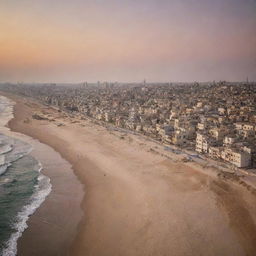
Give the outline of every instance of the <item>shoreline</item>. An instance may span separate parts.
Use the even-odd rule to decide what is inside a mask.
[[[70,120],[64,113],[60,113],[50,107],[44,106],[31,100],[8,95],[17,102],[14,112],[15,118],[9,124],[12,129],[28,135],[48,145],[61,154],[61,156],[72,164],[74,171],[86,188],[86,194],[83,199],[82,208],[84,213],[82,221],[79,225],[77,236],[71,248],[70,255],[167,255],[171,251],[176,255],[220,255],[224,252],[228,255],[253,255],[256,246],[254,242],[256,238],[256,215],[255,196],[244,188],[230,182],[218,179],[207,173],[203,174],[199,167],[182,163],[177,157],[170,160],[149,150],[154,143],[137,140],[136,136],[126,135],[124,139],[119,138],[118,134],[113,135],[103,127],[98,127],[89,122],[76,119]],[[43,113],[48,116],[49,120],[35,120],[31,118],[33,111]],[[224,233],[226,239],[221,239]]]
[[[41,143],[37,140],[18,131],[13,131],[9,124],[13,121],[15,124],[15,116],[9,120],[2,132],[6,135],[20,140],[31,145],[32,149],[29,154],[39,161],[40,165],[42,164],[42,168],[41,173],[49,178],[51,183],[52,188],[50,193],[31,216],[29,218],[26,223],[28,226],[19,238],[17,244],[17,255],[69,255],[69,251],[72,243],[76,235],[77,226],[82,217],[82,212],[80,209],[80,205],[84,192],[82,186],[75,175],[73,173],[71,165],[54,150],[45,144]],[[64,215],[69,212],[71,218],[68,220],[69,224],[66,224],[67,220]],[[70,205],[76,209],[73,214],[69,209]],[[72,188],[70,195],[67,191],[68,186]],[[70,196],[76,196],[75,200]]]

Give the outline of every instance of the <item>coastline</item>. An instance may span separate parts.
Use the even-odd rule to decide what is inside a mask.
[[[11,130],[23,133],[36,139],[48,145],[61,154],[72,166],[79,179],[86,189],[86,194],[83,199],[82,207],[84,214],[78,228],[76,238],[71,248],[70,255],[167,255],[171,250],[176,255],[246,255],[253,255],[256,246],[254,242],[256,238],[256,215],[255,196],[244,188],[233,183],[220,180],[209,173],[203,174],[199,167],[189,165],[181,162],[179,158],[174,156],[171,161],[150,151],[146,142],[136,141],[136,136],[126,136],[123,140],[118,134],[114,134],[85,120],[71,119],[64,113],[60,113],[50,107],[44,106],[31,100],[25,99],[16,96],[6,95],[16,102],[14,109],[14,119],[8,123]],[[43,113],[48,116],[48,120],[36,120],[32,118],[33,111]],[[23,239],[28,243],[29,239],[24,233]]]
[[[73,173],[71,165],[58,154],[58,153],[48,146],[31,137],[18,132],[19,131],[14,132],[8,124],[16,117],[13,117],[6,126],[1,131],[6,135],[17,139],[29,144],[32,148],[29,154],[33,157],[38,160],[40,165],[42,164],[42,168],[41,173],[47,176],[50,180],[52,189],[50,193],[43,201],[33,214],[29,218],[26,223],[29,226],[22,232],[22,236],[18,238],[17,248],[18,250],[17,255],[69,255],[69,249],[75,237],[77,226],[80,221],[82,216],[82,212],[80,208],[80,204],[84,193],[82,186],[75,175]],[[66,214],[70,214],[70,218],[67,220]],[[70,206],[76,209],[75,211],[71,211]],[[70,192],[67,191],[67,188],[71,188]]]

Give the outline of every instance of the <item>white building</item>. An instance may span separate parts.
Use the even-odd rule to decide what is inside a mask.
[[[247,152],[238,151],[234,149],[229,148],[225,148],[221,153],[221,158],[226,161],[233,164],[234,165],[241,168],[242,167],[247,167],[251,165],[251,155]]]
[[[209,150],[209,156],[212,158],[217,159],[221,157],[221,150],[222,148],[220,147],[210,146],[208,152]]]
[[[232,145],[233,144],[236,142],[236,138],[232,136],[225,136],[225,137],[223,141],[224,144]]]
[[[205,135],[198,132],[197,131],[196,144],[196,151],[200,153],[208,153],[209,145],[209,138]]]
[[[254,129],[254,125],[252,124],[244,124],[243,126],[243,130],[249,131],[253,131]]]
[[[209,132],[211,135],[213,137],[217,140],[222,140],[224,136],[228,133],[228,131],[222,128],[213,128],[209,130]]]
[[[187,134],[186,133],[184,130],[180,129],[181,130],[176,130],[174,133],[173,137],[172,138],[172,143],[176,145],[181,145],[186,143]]]
[[[198,123],[197,126],[198,130],[205,130],[206,126],[204,123]]]

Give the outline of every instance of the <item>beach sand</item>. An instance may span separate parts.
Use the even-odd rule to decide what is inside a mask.
[[[16,102],[14,114],[15,118],[8,124],[11,129],[33,137],[48,145],[61,154],[71,165],[83,186],[85,191],[82,204],[83,216],[77,230],[75,240],[66,252],[58,255],[91,255],[95,256],[136,255],[162,255],[180,256],[203,255],[211,256],[222,255],[245,255],[254,256],[256,251],[256,199],[255,195],[242,186],[216,177],[211,171],[190,163],[183,163],[178,156],[172,155],[172,160],[151,151],[152,147],[159,148],[159,145],[148,141],[145,138],[113,131],[97,125],[88,120],[72,119],[65,114],[31,100],[9,95],[8,96]],[[29,226],[26,233],[19,241],[19,255],[36,255],[25,253],[26,247],[30,245],[30,239],[41,230]],[[36,120],[31,117],[35,113],[42,115],[49,120]],[[42,247],[49,246],[39,241],[35,246]],[[47,235],[42,232],[39,236],[43,237]],[[81,209],[74,208],[73,212]]]

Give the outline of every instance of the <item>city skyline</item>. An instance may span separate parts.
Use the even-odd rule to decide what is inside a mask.
[[[256,2],[252,0],[243,1],[239,0],[212,1],[192,0],[176,1],[155,0],[143,1],[119,1],[115,0],[105,1],[83,1],[79,0],[71,1],[36,1],[26,0],[1,1],[0,8],[0,82],[70,82],[120,81],[127,82],[141,81],[158,82],[178,81],[182,82],[224,80],[235,81],[256,80]]]

